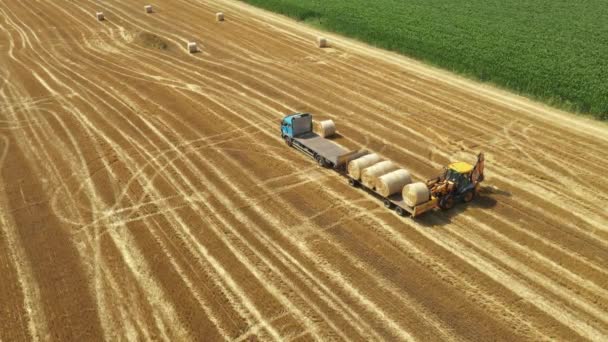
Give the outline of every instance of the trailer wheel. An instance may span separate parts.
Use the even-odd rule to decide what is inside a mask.
[[[395,210],[398,215],[404,217],[402,216],[406,216],[406,214],[405,210],[400,207],[396,207],[396,209]]]
[[[353,178],[349,178],[348,181],[349,185],[353,186],[351,187],[356,187],[358,186],[358,182],[354,179]]]
[[[318,164],[322,167],[326,167],[326,162],[324,158],[320,155],[317,155],[315,159],[317,160]]]
[[[391,209],[393,205],[393,204],[390,200],[386,199],[384,199],[383,202],[385,207]]]

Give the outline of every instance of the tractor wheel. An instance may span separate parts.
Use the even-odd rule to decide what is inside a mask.
[[[454,204],[454,200],[452,196],[446,196],[448,197],[444,197],[440,202],[440,205],[441,209],[446,210],[453,208]]]
[[[383,199],[385,200],[383,202],[385,207],[391,209],[393,205],[391,201],[387,199]]]
[[[475,191],[474,189],[466,192],[463,196],[463,201],[466,203],[471,202],[475,197]]]

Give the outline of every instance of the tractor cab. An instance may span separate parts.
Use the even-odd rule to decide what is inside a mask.
[[[469,189],[471,184],[471,173],[474,168],[471,164],[464,162],[456,162],[448,165],[444,178],[448,181],[453,183],[457,194],[460,194]]]
[[[430,191],[432,196],[439,199],[439,206],[443,209],[450,209],[456,200],[463,200],[465,203],[470,201],[477,195],[478,185],[484,180],[484,167],[485,161],[483,153],[479,153],[477,162],[474,166],[465,162],[457,162],[449,164],[446,168],[442,176],[427,181],[427,185]]]

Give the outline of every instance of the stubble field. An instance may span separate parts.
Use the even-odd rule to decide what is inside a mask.
[[[314,48],[315,30],[234,1],[158,0],[155,13],[146,16],[142,1],[102,0],[107,21],[94,20],[100,1],[40,1],[35,3],[0,0],[0,340],[250,340],[384,340],[460,340],[519,339],[602,340],[608,333],[608,228],[606,162],[608,155],[608,126],[572,116],[506,93],[462,79],[402,57],[331,35],[332,49]],[[278,120],[296,110],[335,120],[344,146],[370,148],[409,168],[419,180],[432,177],[451,160],[473,161],[478,151],[486,152],[486,178],[481,197],[471,204],[413,219],[398,217],[369,195],[352,188],[332,171],[318,168],[313,161],[281,143]],[[202,52],[190,56],[184,49],[188,40],[198,41]],[[214,22],[214,12],[225,11],[227,22]]]

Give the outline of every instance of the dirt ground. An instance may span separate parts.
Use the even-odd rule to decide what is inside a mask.
[[[145,14],[142,0],[20,1],[0,0],[0,340],[270,340],[547,340],[603,340],[608,334],[608,179],[608,125],[563,113],[487,86],[480,85],[399,56],[331,35],[329,49],[317,49],[314,44],[318,31],[233,1],[157,0],[154,14]],[[486,152],[486,181],[476,202],[415,219],[399,217],[362,191],[350,188],[344,179],[281,142],[278,124],[283,115],[297,111],[311,112],[318,118],[335,120],[344,146],[370,148],[408,168],[418,180],[433,177],[451,160],[474,162],[478,151]],[[185,50],[187,41],[198,41],[201,52],[190,56]],[[101,9],[108,20],[97,22],[93,13]],[[226,12],[226,22],[214,22],[217,11]]]

